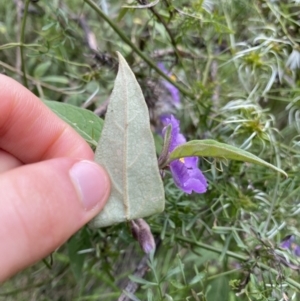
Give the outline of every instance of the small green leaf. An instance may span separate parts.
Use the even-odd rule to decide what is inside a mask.
[[[102,211],[91,223],[91,227],[102,227],[134,219],[140,218],[161,212],[164,208],[164,189],[158,167],[153,137],[150,128],[149,113],[140,87],[133,73],[123,57],[119,54],[119,69],[112,94],[110,99],[100,140],[95,155],[95,160],[105,168],[110,176],[112,187],[110,198]]]
[[[44,101],[45,104],[55,113],[62,119],[71,126],[92,146],[97,146],[97,142],[99,139],[103,124],[103,120],[89,110],[83,109],[69,104],[53,101]]]
[[[34,70],[34,76],[35,78],[39,78],[43,76],[48,70],[52,64],[52,63],[49,59],[49,61],[44,62],[38,65],[37,66]]]
[[[123,290],[123,294],[130,298],[130,300],[135,301],[142,301],[132,293],[125,290]]]
[[[126,14],[128,12],[129,8],[121,8],[118,16],[117,19],[118,22],[121,21]]]
[[[241,161],[248,162],[265,166],[283,174],[288,177],[286,173],[281,169],[269,163],[250,153],[246,151],[230,145],[212,140],[194,140],[186,143],[177,147],[173,151],[170,155],[170,160],[193,156],[208,157],[222,158]]]
[[[137,276],[134,275],[130,275],[128,276],[130,280],[136,283],[138,283],[144,285],[153,286],[157,286],[157,283],[148,281],[147,280]]]
[[[40,81],[51,83],[65,84],[69,84],[69,79],[67,77],[63,76],[54,75],[52,76],[45,76],[39,79],[42,80]]]
[[[42,31],[46,31],[55,25],[56,25],[56,22],[51,22],[42,27]]]
[[[186,286],[180,282],[174,279],[170,279],[169,282],[171,285],[177,289],[181,290],[185,288]]]

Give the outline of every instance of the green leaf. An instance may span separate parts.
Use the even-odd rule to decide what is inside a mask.
[[[212,140],[193,140],[181,145],[177,147],[171,152],[170,157],[170,161],[181,158],[193,156],[208,157],[222,158],[241,161],[248,162],[265,166],[283,174],[288,177],[286,173],[281,169],[269,163],[250,153],[246,151],[230,145]]]
[[[97,141],[99,140],[101,131],[103,126],[103,120],[89,110],[83,109],[69,104],[53,101],[44,101],[45,104],[55,113],[63,120],[71,126],[92,146],[97,146]]]
[[[132,293],[125,290],[123,290],[123,294],[130,298],[130,300],[135,301],[142,301]]]
[[[207,301],[221,301],[228,300],[229,294],[229,286],[227,277],[220,277],[218,278],[213,280],[210,284],[210,288],[207,293],[206,296]]]
[[[149,114],[141,89],[133,73],[123,57],[118,52],[119,58],[119,69],[112,94],[110,99],[100,140],[95,155],[95,160],[105,168],[111,177],[112,188],[110,197],[106,205],[99,215],[91,222],[91,227],[102,227],[134,219],[140,218],[161,212],[164,208],[164,190],[163,185],[159,171],[155,150],[154,142],[150,127]]]
[[[85,253],[81,254],[78,252],[92,247],[89,239],[89,235],[85,227],[80,232],[71,237],[67,243],[68,254],[70,259],[70,265],[76,279],[79,281],[82,279],[82,271],[86,255]]]
[[[138,283],[144,285],[153,286],[157,286],[157,283],[153,282],[150,282],[145,279],[142,278],[134,275],[130,275],[128,276],[130,280],[136,283]]]
[[[42,80],[40,81],[51,83],[65,84],[69,84],[69,79],[67,77],[63,76],[54,75],[52,76],[45,76],[39,79]]]
[[[48,70],[52,64],[52,63],[49,59],[49,61],[44,62],[38,65],[37,66],[34,71],[34,76],[35,78],[39,78],[43,76]]]
[[[119,14],[117,18],[117,21],[120,22],[127,13],[129,10],[129,8],[121,8]]]
[[[56,22],[51,22],[42,27],[42,31],[46,31],[55,25],[56,25]]]

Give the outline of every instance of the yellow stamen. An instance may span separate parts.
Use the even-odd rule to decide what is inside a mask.
[[[174,81],[176,81],[176,77],[177,76],[173,75],[168,76]]]

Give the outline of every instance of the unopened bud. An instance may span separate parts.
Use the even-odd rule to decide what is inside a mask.
[[[130,221],[131,229],[133,236],[139,243],[143,251],[147,254],[149,254],[156,247],[153,235],[152,236],[151,230],[149,226],[145,220],[141,219],[136,219],[138,220],[134,220]]]

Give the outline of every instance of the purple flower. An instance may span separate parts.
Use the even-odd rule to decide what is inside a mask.
[[[296,255],[298,258],[300,255],[300,246],[294,243],[295,237],[292,235],[287,235],[283,240],[280,245],[281,248],[285,249],[289,249],[293,251],[294,255]]]
[[[205,193],[207,189],[207,183],[206,179],[198,167],[198,157],[187,157],[174,160],[170,164],[170,169],[176,186],[185,192],[191,194],[193,190],[198,193]],[[171,131],[169,149],[169,154],[178,146],[186,142],[185,138],[180,132],[179,122],[173,115],[169,115],[164,117],[162,121],[165,127],[163,130],[163,137],[165,134],[167,125],[171,125]]]
[[[293,235],[289,235],[285,237],[280,244],[280,247],[284,249],[290,249],[293,241],[294,241],[294,237]]]
[[[169,92],[174,102],[174,104],[177,108],[179,106],[180,102],[180,94],[178,89],[169,82],[165,80],[162,80],[162,82],[165,87]],[[171,78],[172,78],[172,74],[165,68],[164,64],[160,62],[158,65],[159,69],[162,71]]]
[[[295,255],[298,257],[300,256],[300,246],[299,245],[295,245],[293,250]]]

